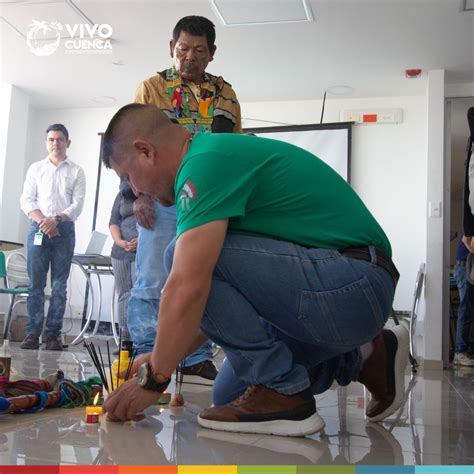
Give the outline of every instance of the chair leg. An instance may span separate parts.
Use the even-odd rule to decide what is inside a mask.
[[[415,374],[417,373],[418,362],[412,353],[413,352],[413,348],[412,319],[410,321],[410,343],[409,360],[411,365],[412,373]],[[400,322],[393,308],[391,310],[391,316],[395,323],[395,325],[400,325]]]
[[[4,340],[8,339],[8,335],[10,328],[12,314],[15,303],[16,294],[13,294],[9,310],[4,329]]]

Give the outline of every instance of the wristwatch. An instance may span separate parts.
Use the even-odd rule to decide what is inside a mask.
[[[54,215],[54,219],[57,225],[61,222],[62,222],[62,219],[60,215],[56,215],[55,217]]]
[[[171,378],[167,379],[161,374],[153,374],[151,366],[148,362],[144,362],[139,368],[136,377],[138,384],[143,388],[154,392],[163,393],[169,385]],[[158,382],[155,378],[158,378]],[[161,382],[160,379],[164,379]]]

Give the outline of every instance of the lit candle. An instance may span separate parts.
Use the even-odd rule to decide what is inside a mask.
[[[87,406],[86,409],[86,423],[98,423],[99,421],[99,416],[103,414],[103,410],[101,406],[97,406],[98,399],[100,394],[98,392],[95,397],[93,402],[93,406]]]
[[[95,414],[101,415],[103,414],[103,410],[101,406],[87,406],[86,409],[86,414],[90,414],[94,413]]]

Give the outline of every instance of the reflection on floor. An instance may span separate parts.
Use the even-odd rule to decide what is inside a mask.
[[[0,415],[0,465],[29,464],[37,465],[54,464],[115,464],[119,465],[214,464],[248,465],[365,464],[474,464],[474,369],[455,368],[447,371],[426,371],[411,380],[407,371],[407,402],[401,411],[382,423],[374,424],[364,421],[365,394],[362,385],[354,383],[344,388],[336,387],[317,397],[318,411],[327,424],[323,432],[306,438],[293,438],[225,433],[200,428],[196,421],[197,412],[210,404],[210,387],[183,384],[186,407],[174,409],[153,407],[147,410],[147,419],[139,423],[110,423],[102,419],[100,425],[86,425],[84,419],[84,409],[47,409],[35,414]],[[20,351],[17,345],[13,345],[13,379],[24,377],[43,377],[60,368],[72,379],[80,380],[95,373],[87,354],[81,347],[70,347],[68,351],[60,353],[42,350],[36,351]]]

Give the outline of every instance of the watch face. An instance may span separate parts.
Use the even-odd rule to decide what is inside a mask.
[[[148,378],[148,365],[146,362],[140,366],[137,372],[137,380],[140,386],[144,386],[147,382]]]

